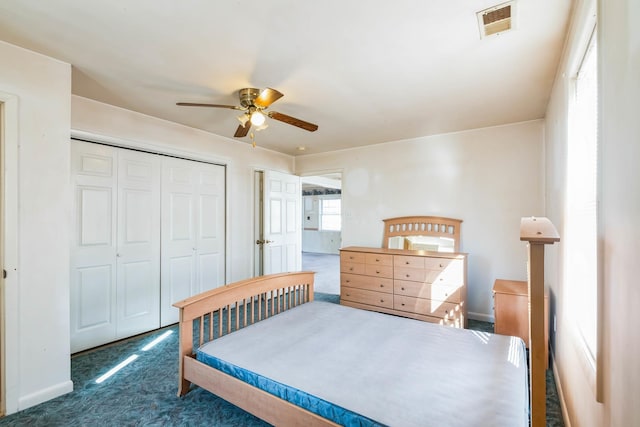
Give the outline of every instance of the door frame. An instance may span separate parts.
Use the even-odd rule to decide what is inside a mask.
[[[263,260],[263,246],[261,246],[256,242],[264,237],[263,223],[264,207],[263,203],[264,197],[263,185],[264,175],[264,170],[253,169],[253,174],[254,196],[253,221],[254,227],[252,243],[254,248],[253,265],[253,269],[252,269],[254,277],[262,275],[264,271]]]
[[[19,364],[17,348],[19,344],[18,317],[18,292],[19,288],[18,251],[18,126],[19,119],[18,110],[18,97],[4,92],[0,92],[0,172],[1,181],[0,192],[0,237],[0,258],[1,268],[7,271],[7,278],[0,277],[1,288],[0,293],[0,414],[15,413],[18,409],[18,382]]]

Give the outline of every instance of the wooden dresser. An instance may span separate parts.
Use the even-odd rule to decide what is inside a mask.
[[[466,276],[467,266],[466,254],[397,249],[358,247],[344,247],[340,251],[341,287],[341,304],[349,306],[458,327],[466,327],[467,321],[466,306],[467,284]]]

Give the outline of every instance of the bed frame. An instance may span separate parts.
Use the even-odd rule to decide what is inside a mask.
[[[530,348],[529,354],[530,382],[531,427],[546,427],[546,388],[547,342],[545,338],[544,283],[544,245],[553,244],[560,241],[560,237],[555,227],[548,218],[540,217],[525,217],[521,219],[520,240],[528,242],[528,281]]]
[[[462,220],[444,217],[428,216],[407,216],[384,219],[384,230],[382,248],[388,248],[389,238],[400,236],[404,237],[413,236],[421,236],[444,237],[450,238],[454,240],[454,252],[460,252],[460,227]]]
[[[178,396],[184,396],[193,384],[205,389],[273,425],[310,426],[338,426],[331,421],[261,390],[196,360],[192,351],[205,343],[296,306],[313,300],[314,292],[314,272],[296,272],[268,275],[249,279],[203,293],[173,304],[180,311],[179,330],[180,337],[179,348],[179,385]]]

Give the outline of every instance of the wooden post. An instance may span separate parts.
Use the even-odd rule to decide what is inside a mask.
[[[544,285],[544,245],[560,241],[559,236],[554,226],[547,218],[537,217],[526,217],[521,219],[520,240],[528,242],[528,272],[529,302],[529,332],[530,341],[529,346],[531,421],[531,427],[546,426],[546,367],[545,353]]]

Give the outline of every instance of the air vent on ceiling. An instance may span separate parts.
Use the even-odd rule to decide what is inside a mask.
[[[510,1],[478,12],[477,15],[481,38],[500,33],[510,30],[514,28],[515,5],[515,1]]]

